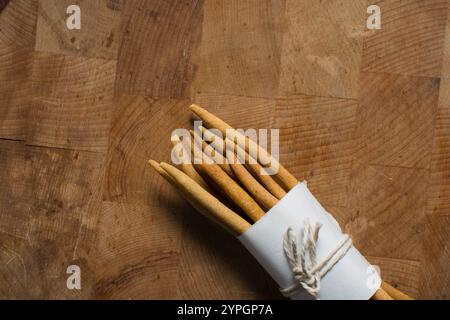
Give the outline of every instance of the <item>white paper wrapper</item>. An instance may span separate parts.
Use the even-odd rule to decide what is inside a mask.
[[[291,226],[299,240],[305,219],[309,218],[310,222],[318,222],[322,223],[317,244],[317,262],[320,263],[339,243],[344,237],[337,222],[320,204],[308,189],[306,183],[302,182],[294,188],[267,213],[247,231],[238,238],[273,278],[281,288],[286,288],[296,283],[294,277],[283,250],[283,240],[286,230]],[[381,279],[375,270],[353,245],[346,254],[321,280],[321,288],[317,299],[334,300],[340,299],[367,300],[374,294],[381,284]],[[291,299],[314,299],[302,288],[293,295]]]

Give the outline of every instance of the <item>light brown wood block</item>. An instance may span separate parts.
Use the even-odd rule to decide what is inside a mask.
[[[346,191],[348,186],[355,141],[354,135],[356,126],[356,117],[358,105],[357,101],[344,99],[319,97],[300,95],[291,95],[277,99],[274,127],[280,129],[280,154],[281,162],[300,180],[307,180],[309,188],[323,204],[328,205],[345,207],[347,203],[347,195]]]
[[[339,206],[335,206],[324,204],[322,204],[326,211],[330,213],[339,224],[342,228],[343,228],[351,215],[350,209],[348,211],[347,207]]]
[[[445,39],[445,31],[447,23],[448,7],[448,0],[429,0],[425,1],[417,0],[389,0],[370,2],[379,6],[381,10],[381,29],[371,33],[364,41],[364,46],[362,58],[362,70],[376,72],[434,77],[440,77]]]
[[[31,85],[30,78],[32,67],[33,51],[35,40],[35,28],[37,12],[37,0],[15,0],[8,3],[1,12],[0,21],[0,138],[19,140],[24,140],[27,114],[28,107],[31,96]]]
[[[294,93],[301,94],[347,98],[356,98],[358,94],[358,81],[359,77],[362,45],[362,39],[365,33],[365,14],[367,7],[365,0],[349,1],[332,0],[324,1],[308,0],[304,1],[288,0],[286,7],[286,32],[283,38],[283,47],[281,61],[281,71],[279,93],[285,95]]]
[[[94,279],[92,260],[90,256],[92,244],[95,239],[97,211],[91,211],[91,206],[99,194],[98,190],[100,183],[103,158],[99,154],[25,146],[20,142],[0,141],[0,207],[0,276],[1,282],[0,297],[11,299],[24,299],[85,298],[90,295]],[[66,272],[67,267],[74,264],[80,266],[82,274],[82,290],[68,290],[66,284],[68,276]]]
[[[67,0],[39,0],[39,7],[37,23],[36,40],[36,50],[41,51],[62,54],[79,55],[87,57],[92,57],[108,59],[116,59],[122,35],[120,7],[113,6],[114,1],[86,0],[79,0],[75,1]],[[77,29],[69,30],[66,24],[67,19],[70,15],[65,12],[70,5],[78,5],[80,9],[81,23],[80,30]]]
[[[369,164],[405,167],[425,168],[429,167],[433,136],[434,121],[438,103],[439,79],[412,77],[397,75],[367,73],[363,72],[361,78],[360,107],[357,120],[357,134],[358,140],[356,154],[359,160]]]
[[[433,151],[431,159],[430,176],[430,181],[428,191],[428,210],[430,214],[437,215],[450,215],[450,108],[446,107],[439,110],[436,115],[436,122],[434,132],[434,138]]]
[[[36,23],[38,6],[38,0],[10,0],[3,10],[1,11],[0,22],[0,43],[7,45],[13,45],[33,49],[35,44]]]
[[[245,130],[250,129],[270,129],[272,125],[275,108],[275,99],[270,99],[227,95],[222,95],[203,93],[205,94],[196,94],[194,101],[197,104],[203,107],[223,120],[236,129],[240,128]]]
[[[450,46],[447,41],[445,47],[439,99],[439,108],[436,114],[434,133],[433,149],[430,168],[430,178],[429,189],[427,190],[428,200],[427,210],[428,218],[427,231],[423,241],[426,246],[423,269],[420,285],[421,292],[421,296],[426,299],[448,299],[449,295],[450,271],[449,267],[450,263],[450,252],[448,242],[450,235],[450,138],[450,99],[448,86],[450,79],[450,64],[448,58],[450,55]],[[450,33],[450,28],[447,24],[447,29],[446,38]]]
[[[442,61],[442,66],[440,74],[441,83],[440,81],[439,100],[439,107],[450,107],[450,41],[444,41],[444,45]],[[448,22],[447,25],[444,38],[449,40],[450,34],[450,25]],[[450,5],[449,7],[449,13],[450,11]]]
[[[168,1],[162,0],[151,1],[140,0],[136,1],[129,1],[124,4],[123,13],[124,20],[122,25],[124,36],[119,56],[116,88],[118,92],[133,94],[139,94],[154,97],[161,97],[184,98],[189,97],[189,86],[197,67],[192,62],[192,56],[200,40],[203,0],[197,0],[190,2],[175,0]]]
[[[17,46],[13,44],[7,44],[0,37],[0,138],[20,140],[24,140],[26,128],[28,107],[31,101],[32,94],[30,78],[33,64],[33,52],[30,48]]]
[[[409,295],[411,297],[415,299],[421,298],[420,293],[420,285],[422,270],[422,265],[421,261],[401,259],[396,259],[381,257],[366,256],[367,260],[372,264],[379,267],[380,269],[382,279],[394,287]]]
[[[33,98],[29,114],[28,125],[26,139],[27,144],[94,151],[106,151],[108,144],[111,118],[113,106],[112,102],[116,65],[114,61],[58,55],[46,53],[35,53],[32,76]]]
[[[170,139],[172,131],[178,128],[185,128],[190,126],[189,119],[190,115],[188,107],[191,103],[187,100],[152,100],[141,96],[119,95],[115,98],[116,102],[114,119],[110,136],[110,144],[106,168],[106,175],[103,199],[107,201],[154,206],[173,206],[178,207],[185,204],[172,187],[149,166],[148,159],[170,162],[172,146]]]
[[[426,233],[422,242],[424,253],[422,264],[422,269],[420,281],[420,291],[422,299],[448,299],[450,287],[450,251],[449,247],[450,229],[450,215],[431,215],[428,220]]]
[[[356,246],[364,255],[422,261],[423,257],[423,251],[421,247],[426,226],[426,204],[427,200],[426,193],[428,186],[428,171],[423,169],[374,166],[364,164],[355,159],[353,164],[350,185],[348,192],[348,210],[350,214],[345,224],[345,229],[352,237]]]
[[[95,260],[96,266],[96,272],[95,299],[162,299],[173,298],[177,297],[178,279],[178,271],[180,251],[179,247],[182,232],[181,228],[183,216],[182,212],[165,207],[151,207],[104,202],[101,206],[101,216],[98,231],[98,243]]]
[[[421,294],[423,298],[430,299],[448,299],[448,293],[450,284],[450,252],[449,248],[450,228],[450,121],[450,108],[444,107],[439,109],[436,115],[436,122],[434,134],[433,152],[431,161],[429,181],[427,209],[428,218],[426,232],[423,241],[424,250],[423,269],[421,280]]]
[[[236,239],[208,221],[197,212],[184,212],[184,231],[182,237],[179,276],[179,293],[178,298],[183,299],[278,299],[282,298],[275,283],[250,254]]]
[[[193,85],[193,92],[237,95],[272,98],[276,96],[278,84],[282,35],[282,20],[284,12],[284,1],[270,0],[253,0],[249,1],[233,0],[229,1],[207,0],[204,5],[202,40],[195,60],[198,67]]]

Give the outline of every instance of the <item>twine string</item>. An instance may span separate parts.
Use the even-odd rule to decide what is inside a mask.
[[[352,240],[346,233],[339,244],[330,252],[322,262],[317,263],[317,243],[319,236],[319,231],[322,226],[319,222],[311,223],[307,218],[304,222],[300,249],[297,248],[297,239],[292,227],[288,228],[284,236],[283,245],[284,252],[297,283],[287,288],[280,289],[281,293],[287,297],[291,296],[303,287],[308,293],[317,298],[321,288],[320,283],[321,279],[344,257],[352,245]]]

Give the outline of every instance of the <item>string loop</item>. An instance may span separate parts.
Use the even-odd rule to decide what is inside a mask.
[[[352,240],[346,233],[339,244],[328,255],[321,263],[317,263],[317,243],[319,236],[319,231],[322,226],[319,222],[311,223],[307,218],[304,222],[300,249],[297,248],[297,239],[293,229],[289,227],[284,235],[283,244],[284,252],[297,283],[287,288],[280,289],[281,293],[287,297],[291,296],[302,287],[313,296],[317,298],[320,291],[320,284],[321,280],[334,266],[338,261],[344,257],[352,245]]]

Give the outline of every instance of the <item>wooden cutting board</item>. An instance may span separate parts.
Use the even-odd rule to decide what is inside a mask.
[[[281,298],[275,283],[236,241],[199,216],[146,164],[149,158],[169,160],[171,145],[168,137],[174,128],[193,128],[187,106],[195,101],[238,128],[279,128],[281,161],[300,179],[306,179],[314,194],[352,236],[358,249],[380,268],[384,279],[415,298],[450,299],[450,89],[449,0],[370,1],[314,0],[191,0],[134,0],[76,1],[81,11],[81,30],[68,30],[66,24],[68,0],[10,0],[0,15],[0,298],[94,298],[98,299],[179,298],[198,299]],[[377,4],[381,10],[381,30],[367,30],[368,4]],[[73,264],[81,268],[81,290],[68,290],[66,269]]]

